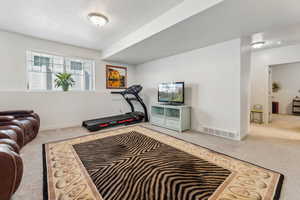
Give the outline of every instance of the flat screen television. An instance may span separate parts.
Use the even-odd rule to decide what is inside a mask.
[[[159,84],[158,95],[158,102],[162,102],[172,104],[184,104],[184,82],[174,82],[172,83],[163,83]]]

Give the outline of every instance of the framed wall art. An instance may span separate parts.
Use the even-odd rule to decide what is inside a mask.
[[[106,88],[109,89],[123,89],[127,88],[127,67],[115,66],[110,65],[106,65]]]

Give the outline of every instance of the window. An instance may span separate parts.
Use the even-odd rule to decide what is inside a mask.
[[[62,89],[56,88],[54,81],[56,78],[56,74],[66,72],[72,74],[72,77],[75,81],[75,83],[71,90],[88,90],[94,90],[94,68],[95,62],[92,60],[83,59],[75,58],[66,58],[62,56],[59,56],[41,53],[29,51],[27,53],[27,62],[28,82],[27,86],[29,90],[49,90],[58,91]]]

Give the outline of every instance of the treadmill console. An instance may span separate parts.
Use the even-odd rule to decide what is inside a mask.
[[[137,94],[144,88],[140,85],[134,85],[132,86],[131,86],[124,91],[125,95],[126,93],[129,94]]]

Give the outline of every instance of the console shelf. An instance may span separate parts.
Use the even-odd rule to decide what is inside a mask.
[[[191,106],[182,105],[178,106],[168,105],[154,104],[156,105],[151,105],[150,118],[150,124],[174,130],[181,132],[187,130],[191,129],[190,116]]]

